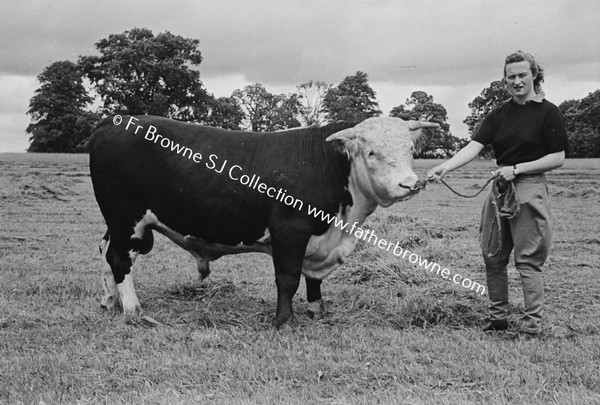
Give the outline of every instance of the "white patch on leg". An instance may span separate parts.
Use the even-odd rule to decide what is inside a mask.
[[[101,300],[101,306],[110,310],[114,309],[118,301],[118,292],[116,282],[115,282],[112,270],[106,259],[106,256],[110,241],[107,241],[103,239],[100,244],[101,257],[102,261],[101,274],[101,284],[104,290],[104,294]]]
[[[308,302],[308,311],[313,315],[311,316],[315,319],[322,319],[326,314],[324,303],[323,299],[322,299],[312,302]]]
[[[271,235],[269,229],[265,227],[265,231],[263,237],[259,238],[256,242],[257,243],[269,243],[271,239]]]
[[[134,288],[132,273],[126,274],[123,282],[117,285],[121,298],[123,309],[124,315],[138,315],[142,313],[141,307]]]
[[[135,261],[139,253],[132,250],[130,250],[129,253],[129,257],[132,263],[132,266]]]
[[[308,310],[314,314],[316,314],[320,312],[320,303],[319,301],[316,301],[312,302],[308,302]]]
[[[152,210],[147,210],[145,215],[138,221],[134,227],[133,231],[134,231],[130,238],[142,239],[145,233],[145,229],[148,225],[155,224],[159,222],[155,214],[150,211]]]

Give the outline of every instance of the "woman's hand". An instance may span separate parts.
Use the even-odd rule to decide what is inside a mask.
[[[447,167],[444,162],[444,164],[439,165],[429,170],[427,174],[427,179],[430,180],[436,180],[436,181],[440,179],[448,172],[448,168]]]
[[[512,166],[503,166],[505,167],[501,167],[493,173],[495,177],[506,182],[510,182],[514,180],[516,177],[514,174]]]
[[[474,159],[479,153],[483,149],[484,145],[476,141],[471,140],[465,147],[455,154],[452,158],[437,166],[428,171],[427,178],[430,181],[438,181],[448,173],[464,165]]]

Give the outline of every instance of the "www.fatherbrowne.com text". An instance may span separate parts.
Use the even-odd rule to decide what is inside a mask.
[[[230,179],[279,201],[300,211],[304,209],[303,201],[287,193],[286,189],[273,187],[261,182],[261,177],[255,174],[246,174],[241,166],[231,163],[226,160],[220,160],[216,154],[210,154],[205,160],[202,154],[159,134],[156,127],[149,125],[147,129],[138,124],[139,120],[130,116],[125,129],[144,136],[144,139],[192,161],[197,164],[204,163],[206,168],[220,174],[225,172]],[[486,287],[457,273],[452,274],[448,268],[444,268],[437,263],[423,258],[418,254],[402,248],[398,242],[394,243],[378,237],[373,230],[367,230],[357,226],[357,222],[350,224],[316,207],[306,204],[308,214],[328,224],[332,224],[339,229],[376,246],[426,270],[465,288],[484,295]],[[123,121],[122,116],[116,114],[113,118],[113,125],[121,125]]]

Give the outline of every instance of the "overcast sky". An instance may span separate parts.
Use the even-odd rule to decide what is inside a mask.
[[[404,103],[414,90],[425,90],[447,109],[451,131],[457,136],[468,137],[467,128],[462,122],[469,113],[468,105],[491,81],[501,78],[504,56],[520,48],[533,53],[546,69],[545,91],[548,99],[558,105],[566,99],[580,99],[600,87],[600,0],[441,0],[437,1],[397,0],[235,0],[185,1],[111,0],[93,1],[0,0],[0,152],[21,152],[27,148],[28,103],[39,84],[35,77],[50,63],[61,60],[76,61],[80,55],[95,54],[94,43],[112,33],[119,33],[135,27],[147,27],[157,34],[165,31],[199,40],[204,60],[199,68],[204,87],[216,96],[229,96],[236,89],[258,81],[271,93],[293,93],[297,84],[310,80],[321,80],[336,85],[345,77],[361,70],[369,75],[369,82],[385,115],[395,106]]]

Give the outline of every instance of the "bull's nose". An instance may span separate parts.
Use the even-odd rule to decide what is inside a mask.
[[[420,181],[422,180],[418,180],[413,188],[418,190],[422,189],[425,189],[426,185],[426,182]]]
[[[425,184],[419,180],[417,180],[417,181],[406,184],[400,183],[399,186],[406,189],[413,191],[418,191],[423,188],[425,188]]]
[[[416,174],[411,172],[404,175],[399,178],[397,178],[398,184],[401,188],[407,189],[413,191],[418,191],[422,186],[422,182],[420,182],[419,178]]]
[[[408,173],[398,178],[397,177],[398,185],[402,188],[412,190],[414,190],[417,186],[419,182],[419,179],[417,175],[413,173]]]

